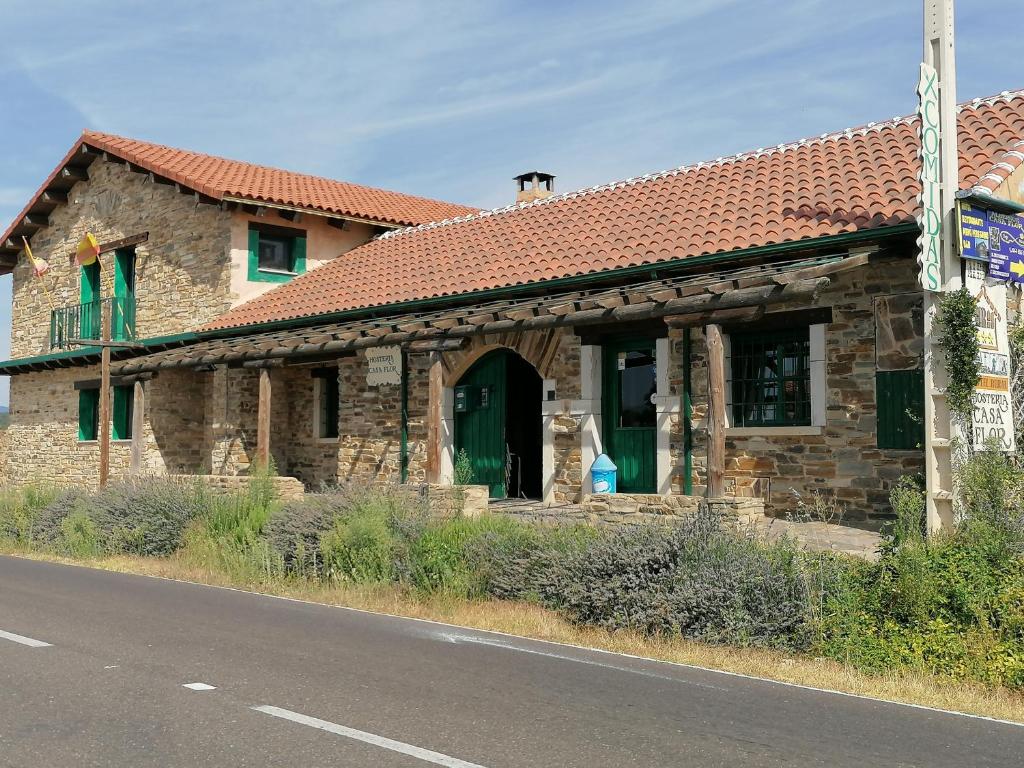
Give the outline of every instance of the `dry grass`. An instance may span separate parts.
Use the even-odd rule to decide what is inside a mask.
[[[610,632],[572,625],[552,611],[530,604],[488,600],[470,601],[439,596],[425,597],[391,586],[327,586],[297,581],[267,583],[235,579],[179,555],[164,559],[119,556],[100,558],[84,562],[0,545],[0,552],[35,559],[220,586],[394,615],[438,621],[470,628],[497,631],[515,635],[754,676],[767,679],[1020,722],[1024,722],[1024,696],[1013,691],[947,680],[923,673],[897,671],[885,676],[868,675],[833,661],[767,650],[712,646],[679,639],[653,639],[626,632]]]

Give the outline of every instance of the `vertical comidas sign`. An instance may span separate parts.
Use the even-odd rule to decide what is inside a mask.
[[[941,192],[940,112],[939,107],[938,74],[935,68],[922,62],[918,87],[919,102],[918,113],[920,120],[920,211],[919,262],[921,266],[920,283],[926,291],[938,292],[943,288],[941,243],[942,225]]]

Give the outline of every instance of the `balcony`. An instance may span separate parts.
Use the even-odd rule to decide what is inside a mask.
[[[135,339],[135,322],[136,306],[134,296],[107,298],[87,303],[62,307],[51,312],[50,335],[50,350],[55,351],[73,348],[72,340],[85,339],[101,339],[103,319],[106,315],[110,320],[110,339],[121,341],[127,341]]]

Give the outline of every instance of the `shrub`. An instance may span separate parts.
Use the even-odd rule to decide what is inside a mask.
[[[60,491],[56,487],[43,484],[33,484],[23,488],[5,488],[0,494],[0,539],[5,539],[24,544],[31,542],[36,520],[41,512],[59,495]]]
[[[811,613],[807,582],[795,549],[786,543],[771,545],[744,538],[722,528],[718,517],[704,510],[691,519],[674,526],[634,526],[607,533],[564,559],[562,566],[555,575],[561,588],[556,600],[569,617],[578,622],[614,629],[633,629],[649,634],[672,634],[706,641],[802,648],[810,641],[807,630]]]
[[[465,448],[462,448],[457,454],[453,470],[453,481],[456,486],[473,484],[475,476],[470,457]]]
[[[78,558],[95,557],[102,553],[103,548],[99,529],[94,520],[83,511],[73,511],[62,519],[60,525],[61,534],[59,539],[58,548],[64,554]]]
[[[207,493],[195,482],[150,477],[120,480],[88,499],[86,513],[95,523],[105,551],[112,554],[122,553],[149,556],[166,556],[178,550],[182,544],[185,532],[190,523],[203,514],[209,502]]]
[[[333,526],[335,518],[344,514],[349,505],[349,500],[344,495],[335,493],[308,494],[304,499],[288,502],[268,520],[265,530],[267,539],[271,547],[281,558],[283,567],[287,573],[315,578],[321,575],[323,564],[320,554],[320,539]]]
[[[393,539],[386,518],[376,510],[365,509],[356,513],[335,518],[332,528],[321,537],[320,546],[324,574],[329,578],[358,583],[385,582],[392,578]]]
[[[87,493],[77,488],[68,488],[60,491],[47,506],[38,513],[34,522],[32,532],[32,538],[35,543],[44,547],[56,547],[61,539],[62,533],[61,525],[64,519],[77,509],[81,512],[81,506],[87,498]]]

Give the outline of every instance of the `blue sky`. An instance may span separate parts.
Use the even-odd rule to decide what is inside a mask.
[[[514,174],[534,168],[556,173],[556,190],[566,191],[913,112],[921,33],[921,0],[667,0],[520,2],[258,1],[176,2],[0,2],[5,44],[0,49],[0,219],[5,227],[85,127],[270,165],[486,207],[512,202]],[[961,100],[1024,87],[1018,32],[1024,28],[1024,4],[1017,0],[961,1],[958,16],[958,84]],[[10,277],[0,278],[0,358],[8,357]],[[0,376],[0,403],[7,403],[7,380]]]

